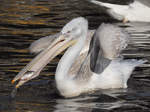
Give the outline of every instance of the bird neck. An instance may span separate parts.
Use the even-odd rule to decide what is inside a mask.
[[[70,69],[72,65],[76,59],[79,55],[81,51],[84,46],[86,40],[87,34],[87,30],[84,34],[83,32],[82,34],[79,38],[77,43],[71,47],[66,51],[61,59],[58,64],[55,77],[56,81],[56,82],[60,82],[66,80],[64,79],[70,78],[68,72]]]

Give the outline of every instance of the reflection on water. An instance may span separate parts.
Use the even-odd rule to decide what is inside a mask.
[[[18,91],[17,95],[14,99],[10,98],[10,94],[13,88],[13,87],[10,83],[12,79],[34,56],[33,54],[29,54],[28,47],[33,41],[45,36],[53,34],[59,31],[63,26],[66,23],[73,18],[80,16],[86,17],[89,21],[90,29],[96,28],[103,22],[107,22],[116,24],[126,29],[130,33],[132,42],[124,53],[125,58],[144,58],[150,60],[150,23],[130,23],[124,24],[115,21],[111,18],[101,9],[96,6],[90,4],[85,1],[75,0],[21,0],[14,0],[12,1],[7,0],[1,1],[0,8],[0,111],[5,112],[18,112],[22,111],[31,112],[48,112],[52,111],[61,112],[78,112],[115,111],[148,111],[150,108],[149,104],[150,102],[150,66],[149,62],[142,66],[137,68],[136,69],[128,83],[129,87],[128,89],[107,90],[103,91],[99,91],[92,93],[83,95],[79,97],[70,99],[65,99],[59,96],[55,86],[54,79],[54,75],[57,63],[60,57],[59,56],[44,69],[40,77],[33,80],[21,87]]]

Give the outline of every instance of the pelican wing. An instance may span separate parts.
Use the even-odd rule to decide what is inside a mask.
[[[111,60],[106,58],[103,56],[103,52],[100,45],[99,38],[97,34],[98,31],[96,31],[91,41],[90,46],[89,52],[90,58],[90,67],[92,71],[93,72],[98,73],[102,73],[104,69],[108,66]]]
[[[129,36],[125,31],[118,27],[114,25],[108,24],[102,24],[97,30],[93,36],[93,37],[91,41],[89,50],[90,60],[90,65],[91,71],[99,74],[103,72],[106,67],[110,64],[111,60],[118,58],[121,54],[120,54],[122,50],[124,50],[128,44],[129,40]]]
[[[120,28],[114,25],[108,24],[102,24],[97,30],[95,33],[91,42],[90,49],[90,55],[91,53],[90,60],[91,70],[96,73],[102,73],[104,69],[108,66],[111,61],[112,60],[118,58],[120,55],[121,51],[125,49],[128,44],[129,38],[128,40],[129,35],[124,31]]]
[[[92,75],[92,73],[90,69],[90,55],[88,55],[88,51],[84,53],[79,56],[74,63],[71,69],[70,70],[70,74],[76,75],[75,76],[75,80],[79,81],[80,82],[88,81]]]
[[[88,44],[86,41],[86,45],[87,43],[89,47],[89,51],[82,54],[78,57],[72,66],[69,74],[79,74],[75,76],[76,79],[80,81],[86,81],[92,76],[92,72],[94,72],[98,74],[102,73],[106,67],[110,64],[111,60],[118,58],[120,55],[121,51],[125,49],[128,43],[128,38],[129,36],[125,31],[118,27],[114,25],[108,24],[102,24],[96,31],[92,37],[91,41]]]
[[[114,25],[108,24],[102,24],[98,29],[96,33],[96,37],[98,38],[100,45],[101,50],[102,48],[103,55],[105,58],[110,59],[114,59],[120,56],[121,51],[125,49],[127,47],[129,40],[129,36],[127,32],[120,28]]]
[[[87,81],[90,77],[92,74],[90,68],[90,57],[89,53],[88,53],[91,40],[95,31],[96,30],[89,30],[88,33],[87,40],[86,38],[86,43],[79,56],[78,58],[77,56],[77,58],[72,65],[71,70],[70,68],[69,74],[77,75],[75,77],[76,80],[83,81]]]

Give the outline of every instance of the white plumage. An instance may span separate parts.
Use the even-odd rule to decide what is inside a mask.
[[[118,20],[125,21],[135,21],[146,22],[150,22],[150,7],[142,3],[142,0],[140,1],[135,0],[134,2],[128,5],[120,5],[108,3],[101,2],[96,0],[88,0],[91,2],[98,5],[103,6],[109,9],[106,9],[108,13],[109,14],[113,17]]]
[[[119,27],[109,24],[103,24],[96,30],[94,35],[89,46],[90,46],[89,52],[85,50],[85,46],[87,41],[88,27],[88,21],[82,17],[79,17],[74,19],[66,25],[64,27],[61,32],[61,36],[56,39],[51,45],[46,48],[32,61],[15,77],[13,81],[20,80],[19,84],[16,86],[18,87],[29,80],[30,80],[34,77],[37,77],[42,68],[50,61],[61,52],[68,47],[69,47],[60,60],[57,67],[55,76],[56,84],[57,88],[62,96],[67,97],[72,97],[80,95],[82,93],[90,91],[99,89],[120,88],[127,88],[127,82],[131,74],[135,67],[140,65],[146,62],[145,60],[137,60],[133,59],[125,60],[117,56],[127,46],[128,40],[128,34],[122,31]],[[106,53],[108,49],[104,49],[107,47],[114,48],[112,53]],[[98,71],[93,69],[95,67],[99,69],[102,68],[102,72],[98,74]],[[92,54],[100,56],[95,59],[95,57],[91,57]],[[22,77],[29,78],[25,80],[22,80]],[[94,61],[94,66],[90,64]],[[112,40],[111,44],[107,43]],[[105,62],[106,66],[102,67]],[[44,60],[42,56],[42,55],[44,55]],[[114,39],[116,35],[116,39]]]

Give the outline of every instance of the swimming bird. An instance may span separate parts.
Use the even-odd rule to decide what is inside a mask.
[[[114,25],[108,24],[102,24],[95,32],[90,42],[89,46],[89,50],[85,52],[82,52],[86,43],[88,31],[88,22],[84,17],[79,17],[74,19],[70,22],[64,26],[60,33],[60,36],[55,40],[45,49],[38,55],[23,69],[19,73],[12,81],[13,83],[19,79],[19,83],[16,85],[16,89],[24,83],[38,76],[41,71],[46,64],[63,51],[68,48],[60,60],[57,67],[55,77],[56,84],[57,88],[62,96],[67,97],[72,97],[80,95],[82,93],[99,89],[120,88],[127,88],[127,82],[131,74],[135,67],[140,65],[146,62],[145,60],[141,60],[131,59],[125,60],[120,56],[121,51],[125,49],[128,43],[128,39],[129,35],[124,31],[118,27]]]
[[[125,5],[114,4],[102,2],[98,0],[88,0],[92,3],[96,4],[100,6],[101,6],[108,8],[106,10],[110,16],[111,16],[116,19],[124,22],[131,21],[131,22],[133,21],[146,22],[150,22],[150,4],[149,0],[132,0],[134,1],[130,3]]]

